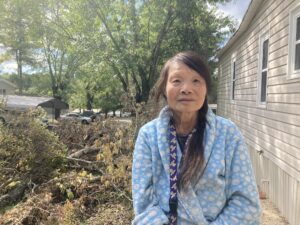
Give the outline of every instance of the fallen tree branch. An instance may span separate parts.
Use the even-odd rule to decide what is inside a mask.
[[[74,158],[69,156],[67,157],[66,158],[71,161],[82,162],[87,164],[91,164],[94,162],[82,159]]]
[[[77,169],[84,169],[88,171],[92,171],[90,172],[96,171],[102,174],[106,174],[103,172],[104,171],[100,169],[95,167],[96,166],[90,165],[91,166],[76,165],[69,165],[68,168]]]
[[[69,155],[68,157],[72,158],[76,157],[74,158],[77,158],[85,154],[98,151],[101,149],[99,148],[91,147],[88,147],[84,148],[76,152]]]
[[[119,188],[114,184],[113,185],[114,189],[118,192],[119,192],[121,196],[123,196],[128,200],[131,202],[133,202],[133,201],[130,197],[126,195],[126,193]]]

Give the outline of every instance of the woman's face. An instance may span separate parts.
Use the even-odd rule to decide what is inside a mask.
[[[196,113],[202,106],[205,100],[207,92],[206,83],[204,79],[195,71],[191,69],[183,63],[173,62],[169,67],[167,83],[166,84],[166,95],[168,104],[171,109],[178,113]]]

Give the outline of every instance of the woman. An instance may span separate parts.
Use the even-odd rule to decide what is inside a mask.
[[[190,225],[194,224],[204,225],[208,224],[217,225],[227,225],[242,224],[249,225],[259,224],[260,206],[256,185],[246,145],[238,128],[230,121],[215,115],[208,106],[207,97],[210,81],[209,70],[206,64],[198,55],[192,52],[182,52],[169,59],[164,66],[157,84],[157,101],[161,95],[167,100],[168,105],[160,112],[159,117],[143,126],[140,130],[135,147],[133,159],[132,187],[135,216],[133,224],[143,225],[182,224]]]

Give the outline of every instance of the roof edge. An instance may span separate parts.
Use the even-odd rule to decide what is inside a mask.
[[[0,77],[0,81],[6,82],[5,83],[10,85],[11,86],[15,88],[17,88],[17,86],[9,81],[5,79],[1,78]]]
[[[217,56],[218,58],[222,56],[233,44],[245,31],[247,29],[253,18],[256,14],[257,10],[262,2],[264,1],[262,0],[251,0],[251,1],[245,14],[239,27],[226,44],[217,54]]]

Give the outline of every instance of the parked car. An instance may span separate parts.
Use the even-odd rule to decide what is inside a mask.
[[[87,124],[91,123],[92,119],[89,117],[83,116],[77,113],[67,113],[69,114],[62,115],[60,118],[60,119],[65,120],[70,120],[79,121],[83,124]]]
[[[86,110],[85,112],[84,110],[82,114],[81,112],[81,116],[88,117],[90,117],[92,121],[95,121],[96,117],[96,114],[91,110]]]

